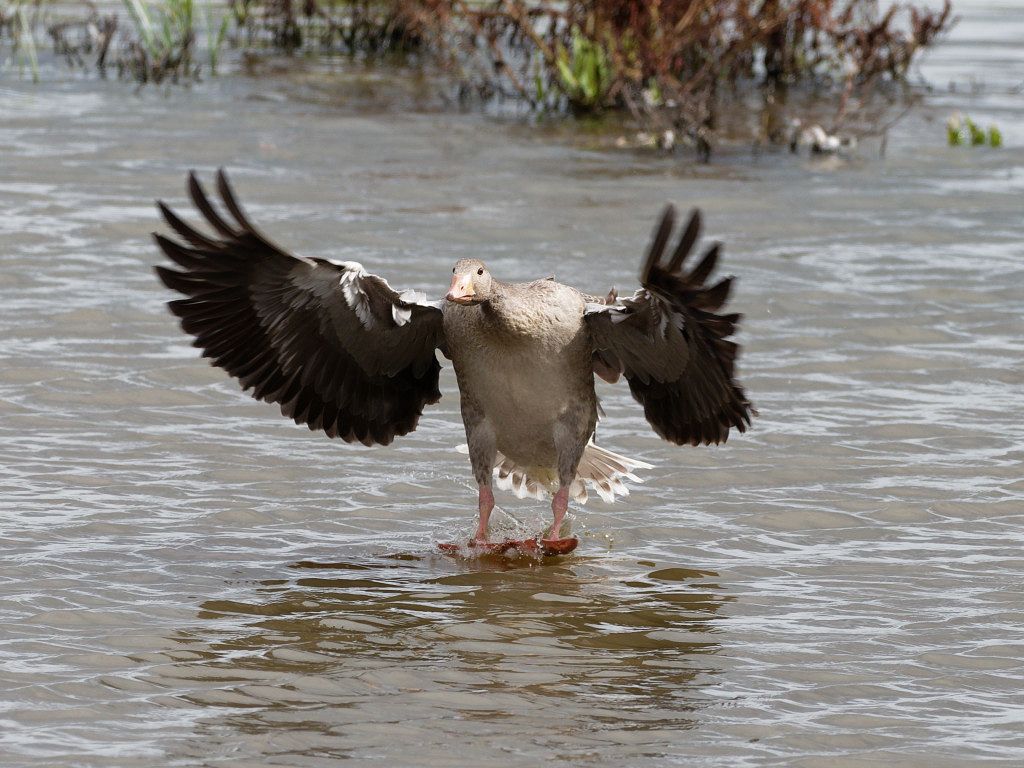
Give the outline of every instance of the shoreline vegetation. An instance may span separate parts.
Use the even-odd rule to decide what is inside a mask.
[[[520,0],[237,0],[203,5],[195,0],[125,0],[100,6],[89,0],[55,3],[44,0],[0,0],[0,66],[39,78],[39,50],[47,37],[54,53],[72,67],[143,84],[188,83],[216,73],[227,48],[245,53],[350,57],[364,64],[400,63],[421,68],[460,104],[498,103],[527,114],[625,118],[636,128],[637,145],[690,147],[706,159],[714,146],[734,140],[818,150],[852,145],[855,137],[881,133],[914,102],[909,73],[920,52],[953,25],[950,0],[938,8],[864,0],[568,0],[555,3]]]

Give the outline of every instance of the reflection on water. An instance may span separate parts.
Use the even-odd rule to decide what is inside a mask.
[[[301,742],[304,734],[316,734],[316,744],[330,744],[331,755],[367,756],[369,733],[376,756],[388,756],[388,742],[367,724],[394,723],[402,729],[402,743],[391,758],[408,760],[407,741],[415,739],[421,760],[444,762],[454,740],[476,732],[491,752],[544,759],[555,753],[566,759],[632,757],[640,744],[648,758],[671,752],[665,741],[675,731],[690,728],[700,688],[714,681],[718,611],[727,600],[712,573],[675,567],[648,570],[628,580],[615,577],[601,561],[583,557],[560,563],[492,560],[469,569],[409,555],[355,562],[295,562],[293,577],[254,584],[248,600],[209,600],[203,603],[198,626],[173,638],[189,658],[155,671],[147,681],[189,690],[184,698],[193,705],[217,711],[198,722],[194,739],[183,746],[180,755],[198,757],[209,751],[262,755],[263,737]]]

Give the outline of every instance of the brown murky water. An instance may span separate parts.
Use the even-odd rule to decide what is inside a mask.
[[[240,77],[167,93],[86,82],[54,68],[38,87],[5,74],[0,96],[0,766],[331,766],[346,758],[398,766],[621,765],[945,765],[1024,760],[1024,151],[1023,18],[1010,2],[962,5],[963,23],[924,68],[936,83],[960,83],[894,131],[884,161],[867,148],[856,161],[723,157],[707,168],[630,154],[585,152],[472,116],[352,111],[336,93],[283,77],[268,96]],[[555,562],[458,563],[435,554],[432,542],[471,530],[474,502],[450,369],[444,373],[445,398],[415,433],[391,448],[368,450],[313,436],[251,400],[198,358],[161,305],[168,297],[151,275],[155,196],[182,204],[184,171],[227,165],[253,216],[280,241],[304,253],[359,260],[399,284],[442,292],[454,259],[479,255],[508,280],[550,274],[594,291],[631,286],[648,230],[665,199],[704,208],[711,235],[727,242],[725,270],[741,276],[734,306],[745,312],[743,377],[762,414],[753,432],[717,449],[676,449],[657,441],[624,388],[603,387],[605,445],[658,465],[625,504],[577,509],[578,554]],[[1003,127],[1003,150],[946,149],[942,121],[954,106]],[[526,525],[546,517],[545,505],[498,499]],[[969,96],[970,79],[989,87]]]

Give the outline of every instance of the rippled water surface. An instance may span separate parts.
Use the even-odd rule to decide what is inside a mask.
[[[346,758],[401,766],[610,765],[950,765],[1024,759],[1024,319],[1024,104],[1013,83],[1024,82],[1024,21],[1011,3],[963,5],[961,26],[924,68],[944,89],[891,133],[884,160],[868,147],[852,162],[726,155],[707,167],[624,153],[593,153],[478,117],[348,109],[331,87],[284,75],[267,91],[238,76],[164,94],[70,77],[57,69],[38,87],[5,75],[0,84],[0,755],[2,766],[331,766]],[[602,386],[604,444],[657,465],[624,504],[576,509],[577,554],[554,562],[459,562],[436,555],[433,542],[470,532],[475,504],[450,368],[443,375],[444,398],[414,434],[385,449],[342,445],[292,425],[199,359],[161,304],[169,297],[153,277],[154,196],[182,205],[184,172],[227,165],[251,213],[278,241],[306,254],[359,260],[393,281],[441,295],[454,259],[480,256],[506,280],[550,275],[593,291],[631,287],[650,225],[665,200],[703,207],[710,236],[726,241],[725,270],[740,276],[733,306],[744,313],[742,376],[762,414],[753,431],[719,448],[676,449],[656,439],[624,387]],[[946,149],[942,122],[953,107],[1001,124],[1007,145],[1002,151]],[[529,526],[546,517],[545,505],[499,497],[499,505]],[[992,86],[969,95],[970,79]]]

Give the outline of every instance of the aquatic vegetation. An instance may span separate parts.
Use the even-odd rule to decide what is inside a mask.
[[[12,54],[20,71],[24,71],[27,65],[33,79],[37,81],[39,76],[38,59],[34,25],[30,20],[29,15],[26,9],[27,3],[20,0],[11,4],[0,4],[0,53],[2,53],[2,44],[5,32],[11,41]]]
[[[1000,129],[994,124],[990,126],[987,132],[969,116],[955,113],[946,121],[947,142],[949,146],[983,146],[987,145],[993,148],[1002,147],[1002,135]]]
[[[290,51],[302,47],[318,51],[338,50],[355,55],[373,55],[394,52],[407,53],[417,48],[421,42],[418,31],[423,25],[426,3],[415,0],[305,0],[301,4],[286,0],[233,0],[230,5],[239,39],[243,39],[248,46],[270,46]]]
[[[567,0],[563,2],[421,0],[403,3],[429,47],[445,50],[463,87],[461,93],[518,100],[538,110],[567,109],[574,112],[613,109],[632,115],[643,130],[656,135],[668,130],[706,156],[730,112],[748,116],[753,95],[779,113],[795,95],[833,104],[833,117],[826,126],[830,133],[864,118],[868,101],[888,87],[898,96],[915,56],[951,24],[949,0],[938,11],[900,4],[881,6],[873,0],[664,0],[655,3],[638,0]],[[770,143],[787,142],[786,115],[780,114],[765,122],[760,139]]]
[[[221,16],[219,26],[209,8],[205,8],[203,16],[204,26],[207,42],[207,49],[208,61],[211,74],[216,74],[221,50],[225,42],[231,19],[228,15]]]
[[[0,50],[6,37],[11,38],[13,51],[20,67],[27,63],[37,77],[37,41],[43,32],[51,39],[54,53],[64,58],[70,66],[93,69],[103,77],[112,66],[121,77],[143,83],[169,81],[178,82],[197,79],[201,69],[197,57],[201,42],[205,42],[211,73],[215,70],[231,24],[228,16],[205,7],[201,15],[196,0],[122,0],[123,12],[119,14],[108,5],[101,14],[100,7],[87,0],[80,5],[49,5],[44,2],[33,2],[31,15],[26,13],[27,1],[5,6],[0,0]]]
[[[937,10],[865,0],[564,0],[230,0],[217,11],[197,9],[195,0],[124,0],[120,27],[117,16],[101,16],[90,0],[84,0],[87,13],[76,22],[49,26],[56,50],[80,65],[91,55],[100,73],[112,62],[120,75],[142,83],[196,79],[201,71],[199,48],[206,47],[209,72],[216,72],[224,45],[289,52],[340,53],[363,59],[400,56],[437,76],[438,90],[447,90],[462,101],[478,100],[553,114],[615,112],[630,116],[638,130],[657,136],[670,135],[706,156],[724,133],[745,133],[759,143],[787,143],[791,101],[813,99],[833,115],[827,120],[818,109],[814,117],[831,134],[877,123],[868,105],[880,94],[903,99],[908,71],[918,53],[951,25],[950,0]],[[30,51],[27,39],[19,50]]]
[[[559,87],[569,99],[570,106],[580,111],[598,110],[606,105],[613,76],[612,68],[606,48],[602,45],[584,36],[579,29],[572,29],[571,52],[559,43],[556,54],[556,64],[559,76]]]
[[[968,117],[965,121],[966,126],[970,140],[971,146],[980,146],[985,144],[986,139],[985,132],[972,120]]]
[[[128,73],[141,84],[149,81],[160,82],[168,77],[176,80],[182,77],[191,77],[197,74],[193,68],[193,51],[196,38],[194,0],[163,0],[151,15],[149,5],[143,0],[123,0],[132,22],[137,39],[130,42],[118,64],[120,71]]]
[[[54,19],[47,25],[46,30],[53,43],[54,52],[64,57],[70,66],[83,68],[88,66],[87,56],[101,76],[106,73],[108,59],[118,28],[118,17],[114,14],[101,15],[94,5],[85,17],[77,17]]]
[[[962,125],[958,114],[950,117],[946,124],[947,140],[949,146],[959,146],[963,144],[962,131]]]

